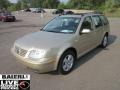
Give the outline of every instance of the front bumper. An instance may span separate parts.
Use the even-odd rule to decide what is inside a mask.
[[[39,62],[41,59],[38,61],[34,61],[27,58],[25,58],[15,53],[13,49],[11,51],[12,53],[16,58],[19,62],[28,67],[39,72],[40,73],[42,73],[52,71],[57,69],[57,60],[54,58],[42,58],[46,61],[44,62]]]
[[[14,21],[14,19],[12,18],[6,18],[5,21]]]
[[[15,17],[13,16],[11,17],[7,17],[6,16],[5,21],[15,21]]]

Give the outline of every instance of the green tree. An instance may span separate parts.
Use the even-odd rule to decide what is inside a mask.
[[[4,9],[2,8],[6,9],[10,6],[10,2],[7,0],[0,0],[0,9]]]
[[[83,9],[91,9],[101,6],[104,2],[105,4],[105,0],[71,0],[69,1],[67,6],[71,7],[70,8]]]
[[[58,9],[64,9],[68,8],[67,5],[63,4],[65,3],[61,3],[58,5]]]
[[[28,0],[20,0],[21,4],[21,9],[29,8],[28,7]]]
[[[117,8],[120,7],[120,0],[114,0],[113,4],[114,2],[114,6],[112,6]]]
[[[43,7],[46,8],[57,8],[59,4],[59,0],[45,0],[43,3]]]
[[[20,10],[21,8],[21,1],[19,0],[15,6],[16,8],[16,10]]]
[[[15,6],[16,10],[24,9],[29,7],[29,1],[27,0],[17,0],[19,1],[15,4],[13,4],[12,3],[11,8],[14,8]]]
[[[8,8],[9,11],[16,11],[17,10],[16,5],[17,4],[11,4]],[[19,10],[19,9],[18,8],[18,10]]]
[[[105,7],[104,5],[105,11],[111,12],[116,11],[116,9],[120,7],[120,0],[107,0],[105,3]]]
[[[30,0],[30,6],[35,8],[42,7],[44,0]]]

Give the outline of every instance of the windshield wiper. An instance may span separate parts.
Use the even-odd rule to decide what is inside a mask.
[[[69,34],[73,34],[75,32],[66,32],[54,31],[50,30],[52,31],[47,30],[43,30],[43,31],[56,33],[60,33]]]
[[[50,31],[45,30],[46,32],[50,32],[59,33],[61,32],[55,31]]]

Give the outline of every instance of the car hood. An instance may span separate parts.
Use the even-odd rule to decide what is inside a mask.
[[[55,48],[56,47],[62,45],[66,42],[67,42],[72,38],[73,34],[68,34],[56,33],[50,32],[38,31],[40,32],[33,33],[25,36],[17,40],[15,44],[20,47],[22,47],[26,49],[34,48],[45,49]]]

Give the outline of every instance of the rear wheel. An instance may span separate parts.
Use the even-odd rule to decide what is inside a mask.
[[[60,61],[58,67],[58,73],[61,74],[66,74],[70,73],[73,69],[75,64],[76,56],[74,52],[70,50],[67,51],[61,56]]]
[[[103,48],[106,48],[108,44],[108,35],[105,35],[100,46]]]
[[[12,22],[15,22],[16,20],[16,18],[14,16]]]

